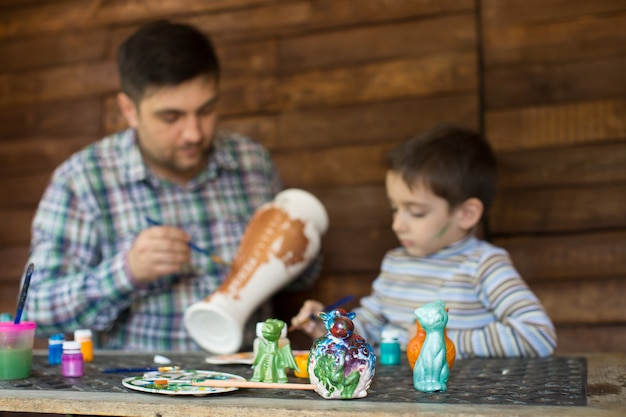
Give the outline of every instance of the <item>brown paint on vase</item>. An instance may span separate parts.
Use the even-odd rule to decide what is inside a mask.
[[[287,212],[278,207],[270,206],[256,212],[245,231],[229,274],[225,281],[216,291],[237,299],[242,288],[244,288],[255,272],[261,265],[268,262],[271,255],[279,259],[287,266],[296,264],[304,260],[304,253],[310,242],[304,233],[305,224],[302,220],[290,218]],[[208,301],[212,295],[210,295],[204,299]]]

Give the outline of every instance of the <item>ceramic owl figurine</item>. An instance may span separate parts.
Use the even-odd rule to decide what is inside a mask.
[[[449,374],[449,368],[446,356],[446,343],[444,335],[444,330],[448,320],[448,315],[443,301],[437,300],[416,309],[414,313],[421,326],[427,334],[418,357],[413,368],[413,376],[414,388],[419,391],[425,392],[446,391]]]
[[[370,345],[360,336],[354,333],[354,325],[352,321],[356,314],[352,312],[348,313],[341,308],[327,313],[320,313],[319,317],[323,320],[327,333],[316,340],[311,349],[309,356],[308,370],[311,383],[316,385],[316,392],[326,399],[348,399],[365,397],[374,375],[376,358]]]

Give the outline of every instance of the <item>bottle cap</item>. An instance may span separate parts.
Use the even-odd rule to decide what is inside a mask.
[[[91,339],[92,337],[92,331],[89,329],[79,329],[74,331],[74,339],[78,341]]]
[[[49,344],[62,344],[64,340],[65,339],[64,334],[60,333],[58,334],[54,334],[49,337]]]
[[[63,344],[63,349],[66,350],[80,350],[81,345],[80,342],[74,341],[64,341]]]
[[[381,334],[381,338],[383,342],[389,342],[396,341],[397,343],[399,336],[398,331],[393,329],[384,329]]]
[[[256,337],[263,338],[262,332],[262,328],[264,324],[264,322],[257,322],[256,325]]]
[[[8,313],[4,312],[0,314],[0,322],[13,322],[13,317],[11,313]]]

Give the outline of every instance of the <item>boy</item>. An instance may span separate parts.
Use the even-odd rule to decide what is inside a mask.
[[[540,302],[516,271],[506,251],[477,238],[474,233],[480,221],[485,218],[494,196],[496,185],[496,162],[489,144],[479,134],[460,128],[448,126],[436,128],[401,144],[389,153],[386,187],[393,214],[392,227],[402,246],[388,251],[383,260],[380,274],[373,284],[371,295],[363,298],[356,310],[355,331],[375,346],[379,344],[382,328],[399,330],[401,343],[406,345],[415,326],[414,309],[437,299],[443,300],[449,310],[447,333],[456,346],[457,357],[541,357],[551,355],[556,345],[555,329]],[[325,331],[319,322],[304,319],[323,309],[321,302],[308,300],[292,320],[292,324],[308,323],[299,327],[316,338]]]

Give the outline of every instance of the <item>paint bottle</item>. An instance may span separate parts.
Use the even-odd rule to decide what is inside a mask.
[[[84,366],[83,355],[81,352],[81,346],[80,342],[74,341],[65,341],[63,344],[63,351],[61,361],[61,375],[65,377],[82,377],[84,372]]]
[[[380,352],[380,361],[381,365],[396,365],[400,364],[400,359],[401,353],[400,344],[398,340],[398,334],[395,330],[391,330],[387,329],[382,331],[381,337]]]
[[[259,345],[261,341],[265,341],[265,339],[262,334],[262,327],[264,323],[265,322],[257,322],[256,325],[256,336],[253,342],[253,355],[255,359],[257,357]]]
[[[48,361],[50,365],[60,365],[63,351],[63,343],[65,339],[64,334],[60,333],[51,335],[48,340]]]
[[[3,312],[4,313],[0,313],[0,322],[12,322],[14,321],[13,317],[11,313]]]
[[[89,329],[79,329],[74,332],[74,340],[80,343],[80,348],[83,355],[84,362],[92,362],[94,354],[93,348],[92,331]]]

